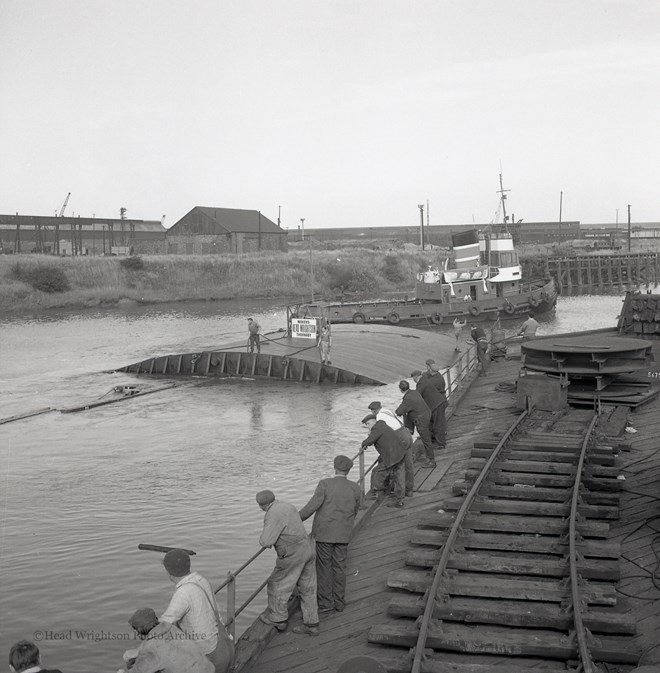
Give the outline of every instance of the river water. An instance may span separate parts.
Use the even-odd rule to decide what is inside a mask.
[[[72,673],[119,669],[123,650],[135,646],[127,620],[136,608],[150,606],[162,613],[173,589],[162,567],[160,553],[137,550],[139,542],[195,549],[192,566],[217,585],[255,551],[264,515],[253,500],[255,492],[266,487],[300,507],[307,501],[319,479],[332,474],[332,458],[340,452],[354,456],[365,433],[359,422],[371,400],[380,399],[389,407],[397,406],[401,397],[395,383],[381,388],[319,386],[311,384],[194,379],[152,395],[73,414],[52,412],[0,426],[0,656],[5,656],[12,643],[23,638],[38,640],[46,665]],[[57,312],[0,318],[0,419],[45,407],[61,407],[95,399],[117,385],[137,382],[134,377],[107,371],[158,354],[188,352],[214,347],[246,334],[245,316],[253,315],[267,332],[285,326],[284,307],[262,302],[221,302],[119,308],[100,312]],[[540,334],[614,326],[621,306],[621,296],[560,297],[556,313],[541,323]],[[265,577],[273,564],[274,552],[268,550],[238,578],[238,605]],[[264,607],[263,595],[238,618],[239,635]],[[510,333],[520,324],[507,321],[505,327]],[[226,593],[219,593],[222,614]]]

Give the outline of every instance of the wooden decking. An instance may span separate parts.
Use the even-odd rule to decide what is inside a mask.
[[[416,476],[417,491],[402,510],[380,507],[357,533],[349,548],[347,576],[347,603],[345,611],[322,618],[319,637],[296,635],[290,632],[278,633],[255,663],[242,670],[249,673],[335,673],[342,662],[353,656],[371,654],[383,658],[400,659],[407,651],[367,643],[367,633],[372,624],[394,621],[386,615],[387,604],[396,591],[386,587],[389,571],[404,567],[412,532],[420,514],[441,508],[443,500],[451,496],[452,484],[462,478],[474,440],[490,437],[508,427],[516,414],[515,395],[505,384],[516,380],[520,362],[492,363],[489,376],[477,379],[459,404],[449,422],[448,449],[437,456],[437,469],[419,470]],[[623,454],[622,463],[627,480],[621,520],[613,523],[613,536],[623,544],[621,593],[629,594],[623,609],[632,612],[639,626],[637,640],[647,653],[641,663],[660,663],[660,647],[655,648],[660,630],[660,591],[654,588],[652,574],[658,570],[656,552],[660,552],[660,452],[657,437],[660,432],[660,402],[656,400],[638,409],[630,418],[639,432],[632,436],[632,450]],[[505,657],[446,653],[447,664],[484,664],[504,671],[512,660]],[[543,666],[539,660],[517,658],[516,665]],[[300,613],[295,613],[290,620],[291,626],[300,623]],[[654,348],[658,359],[660,349]]]

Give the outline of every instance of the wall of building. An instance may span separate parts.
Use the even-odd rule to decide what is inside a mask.
[[[197,255],[214,254],[236,254],[269,250],[286,252],[288,249],[287,236],[279,234],[262,234],[260,238],[256,233],[237,233],[233,234],[211,235],[167,235],[167,253],[172,254],[193,254]]]

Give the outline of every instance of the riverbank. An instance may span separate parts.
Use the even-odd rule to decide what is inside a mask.
[[[294,250],[288,253],[264,253],[218,256],[152,256],[140,258],[98,257],[56,257],[33,255],[0,256],[0,309],[8,311],[61,308],[89,308],[131,303],[156,303],[189,300],[218,300],[234,298],[309,297],[313,279],[316,298],[334,299],[339,295],[356,293],[371,297],[394,291],[412,291],[415,275],[429,263],[437,261],[437,254],[424,254],[413,247],[386,253],[365,248],[339,249],[314,251],[311,263],[309,250]]]
[[[306,241],[286,252],[267,252],[237,255],[114,257],[55,257],[31,254],[0,256],[0,311],[11,312],[56,309],[81,309],[136,304],[154,304],[179,301],[272,298],[288,297],[309,301],[313,281],[315,298],[331,301],[341,297],[373,299],[395,293],[413,295],[415,276],[430,265],[441,266],[448,251],[436,248],[424,251],[411,244],[389,246],[348,242],[341,247],[324,246],[310,254]],[[543,277],[545,264],[542,254],[521,259],[524,279],[529,280]]]

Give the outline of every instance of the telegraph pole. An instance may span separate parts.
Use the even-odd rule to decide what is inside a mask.
[[[417,204],[420,211],[420,237],[421,247],[423,251],[425,249],[424,238],[424,204]]]
[[[628,250],[630,253],[631,249],[631,205],[629,204],[627,205],[628,223]]]

